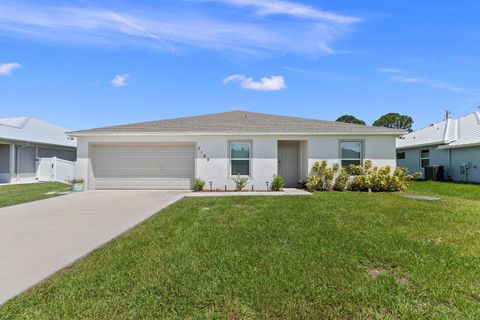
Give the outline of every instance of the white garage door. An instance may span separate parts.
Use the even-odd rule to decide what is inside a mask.
[[[117,145],[105,146],[93,146],[93,161],[92,165],[97,189],[191,189],[194,177],[194,160],[195,158],[193,145],[172,145],[150,146],[122,145]]]

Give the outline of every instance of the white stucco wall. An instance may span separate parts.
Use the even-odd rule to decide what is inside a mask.
[[[180,143],[191,143],[196,145],[195,175],[206,181],[206,187],[209,188],[209,181],[213,182],[213,188],[223,189],[226,184],[229,189],[235,187],[229,172],[228,141],[233,140],[252,140],[251,176],[248,188],[253,184],[258,191],[266,188],[266,181],[271,181],[273,175],[277,173],[278,164],[277,157],[278,140],[290,140],[301,141],[300,148],[300,165],[302,172],[301,176],[305,179],[311,167],[315,161],[327,160],[331,163],[339,162],[339,141],[343,139],[364,141],[364,147],[365,153],[364,160],[372,160],[374,165],[381,166],[389,165],[395,168],[395,136],[300,136],[296,135],[288,136],[234,136],[230,136],[146,135],[128,135],[124,136],[104,136],[78,137],[76,177],[86,179],[88,188],[95,188],[95,179],[91,164],[90,154],[92,145],[105,144],[143,144]]]
[[[313,137],[308,140],[308,168],[310,169],[315,161],[327,160],[329,164],[338,163],[340,164],[340,141],[345,140],[356,140],[363,141],[364,155],[364,160],[371,160],[374,166],[382,167],[387,165],[392,167],[393,170],[396,166],[395,138],[387,136],[337,136],[335,137]]]

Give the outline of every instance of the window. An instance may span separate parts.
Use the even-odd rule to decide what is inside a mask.
[[[250,161],[251,143],[247,141],[234,141],[229,143],[229,148],[230,152],[231,170],[230,174],[233,176],[239,174],[245,176],[250,176]]]
[[[397,152],[396,155],[397,160],[403,160],[407,157],[406,156],[405,152]]]
[[[347,168],[351,165],[362,165],[363,155],[363,143],[360,141],[342,141],[340,143],[341,163],[342,167]]]
[[[420,159],[422,169],[423,168],[430,165],[429,152],[429,150],[421,150]]]

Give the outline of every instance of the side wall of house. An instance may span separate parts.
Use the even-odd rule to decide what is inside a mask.
[[[420,158],[422,150],[429,150],[430,165],[435,166],[444,166],[445,172],[445,179],[450,175],[449,170],[449,155],[448,150],[442,149],[438,149],[438,146],[429,146],[427,147],[423,147],[406,149],[398,150],[398,152],[405,152],[405,159],[397,159],[397,166],[402,167],[408,169],[410,173],[420,172],[420,173],[424,174],[424,170],[421,166],[421,158]]]
[[[451,149],[451,169],[450,173],[452,177],[455,181],[462,181],[475,182],[480,183],[480,146],[475,147],[465,148]],[[461,173],[460,166],[464,163],[470,163],[470,168],[467,175]]]
[[[126,135],[124,136],[104,136],[78,137],[78,144],[76,170],[75,177],[87,179],[87,186],[91,189],[95,189],[95,175],[92,168],[92,146],[117,144],[132,145],[152,145],[164,143],[191,143],[196,147],[195,170],[195,176],[205,180],[208,188],[210,180],[215,188],[223,189],[226,184],[229,189],[234,187],[233,178],[229,172],[230,163],[229,154],[229,141],[233,140],[252,141],[251,170],[249,186],[253,185],[258,191],[266,188],[266,182],[271,180],[273,175],[278,173],[278,141],[285,141],[289,140],[300,141],[300,158],[299,165],[302,172],[301,177],[305,180],[314,161],[327,160],[331,163],[340,163],[340,141],[346,139],[364,142],[364,160],[372,160],[375,166],[390,166],[395,167],[395,137],[391,136],[266,136],[247,136],[243,135],[221,136],[155,135]]]

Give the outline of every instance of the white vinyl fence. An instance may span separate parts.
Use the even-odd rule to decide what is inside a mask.
[[[37,167],[36,180],[40,181],[44,181],[59,182],[66,183],[74,178],[74,173],[75,163],[65,160],[54,157],[52,158],[40,158],[37,163]]]

